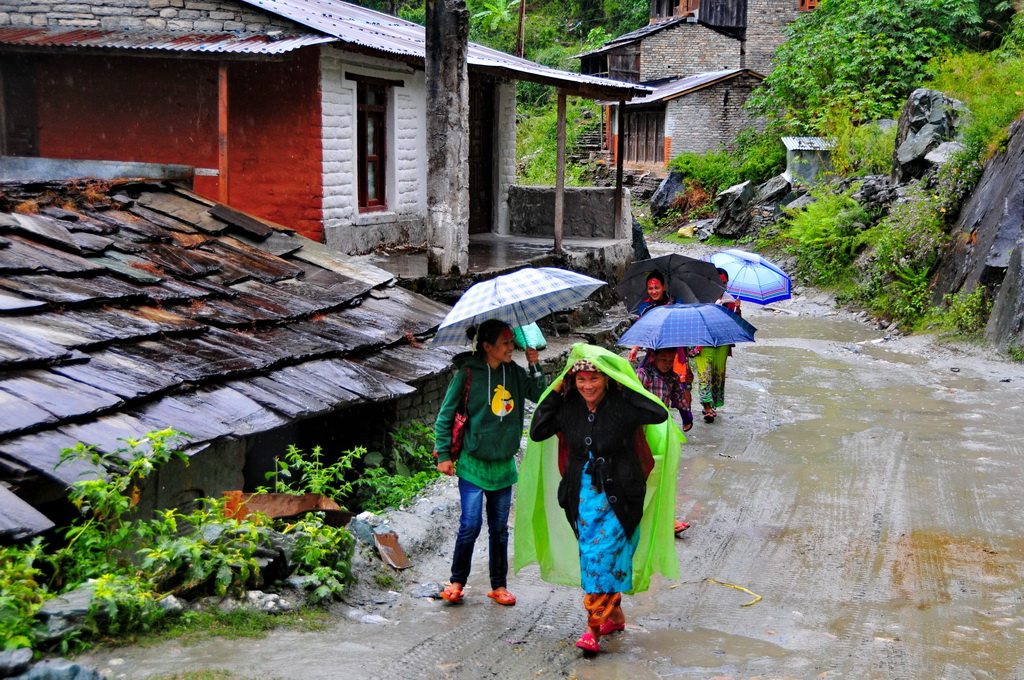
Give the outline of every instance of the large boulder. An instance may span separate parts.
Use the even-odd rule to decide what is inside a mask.
[[[750,234],[756,234],[773,225],[781,213],[780,206],[791,193],[793,185],[780,174],[755,188],[749,181],[729,188],[719,193],[716,199],[718,211],[712,230],[714,234],[727,238],[738,238]]]
[[[945,155],[928,160],[928,154],[945,142],[959,139],[958,129],[970,113],[966,106],[958,100],[950,98],[941,92],[924,88],[913,91],[905,103],[899,119],[893,159],[892,176],[899,184],[923,177]]]
[[[683,174],[677,171],[671,171],[660,184],[652,196],[650,202],[651,217],[659,218],[678,206],[679,195],[687,190]]]
[[[1020,243],[1024,235],[1024,121],[1018,120],[1011,125],[1006,151],[995,156],[986,164],[979,182],[962,207],[957,221],[951,231],[950,243],[935,276],[932,297],[932,304],[940,304],[946,294],[973,291],[979,284],[994,291],[996,296],[986,335],[990,342],[1002,346],[1020,341],[1019,317],[1024,306],[1024,274],[1020,270]]]

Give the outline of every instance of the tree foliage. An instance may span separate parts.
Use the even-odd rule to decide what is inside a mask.
[[[922,81],[927,61],[945,51],[976,43],[984,21],[977,0],[823,0],[815,11],[805,13],[788,28],[788,40],[776,51],[775,68],[748,104],[754,112],[795,125],[803,133],[818,133],[818,125],[837,107],[848,111],[857,122],[895,116],[909,92]]]

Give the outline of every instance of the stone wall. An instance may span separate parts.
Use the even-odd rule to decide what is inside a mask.
[[[761,80],[749,75],[743,74],[667,102],[665,136],[671,140],[672,156],[687,152],[700,153],[713,150],[722,145],[728,146],[739,130],[751,125],[753,119],[741,108]]]
[[[747,0],[747,22],[744,66],[762,75],[768,75],[772,69],[772,58],[777,47],[786,41],[786,27],[798,18],[800,13],[798,8],[799,0]]]
[[[670,77],[684,77],[714,71],[741,68],[740,41],[696,23],[682,22],[670,28],[658,31],[641,42],[641,82]]]
[[[323,213],[325,241],[328,246],[350,254],[366,253],[377,247],[402,243],[417,245],[425,241],[426,196],[424,179],[426,171],[425,126],[425,84],[423,71],[385,60],[352,55],[328,47],[323,49],[321,59],[322,87],[323,185]],[[356,82],[345,77],[349,73],[402,82],[403,86],[391,88],[388,124],[388,154],[386,182],[387,210],[360,213],[357,204],[357,182],[355,158]]]
[[[0,26],[73,27],[121,30],[126,29],[145,29],[188,32],[210,32],[233,31],[263,32],[276,29],[285,30],[295,33],[306,33],[310,31],[288,20],[260,10],[250,5],[232,0],[105,0],[98,2],[72,0],[67,2],[48,2],[37,0],[3,0],[0,10]]]
[[[614,214],[614,188],[566,187],[564,200],[563,237],[568,238],[601,238],[610,239],[620,237],[625,233],[625,229],[616,230],[613,220]],[[509,193],[510,233],[515,235],[552,237],[554,233],[554,200],[555,188],[547,186],[517,186],[512,187]],[[624,207],[622,213],[625,219],[629,219],[628,193],[624,191]]]

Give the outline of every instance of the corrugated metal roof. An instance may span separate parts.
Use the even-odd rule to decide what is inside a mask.
[[[18,45],[39,47],[43,46],[136,49],[196,52],[256,54],[282,54],[302,47],[333,41],[333,37],[317,34],[294,34],[280,33],[270,34],[235,32],[209,33],[177,33],[164,31],[112,30],[48,27],[23,28],[5,27],[0,29],[0,44]]]
[[[344,42],[397,55],[425,59],[425,28],[421,25],[363,7],[335,0],[242,0],[247,3],[335,37]],[[610,88],[628,93],[647,93],[651,88],[629,83],[554,69],[470,42],[466,61],[471,65],[505,70],[519,75]]]
[[[600,48],[576,55],[572,58],[578,58],[598,54],[615,48],[634,41],[639,40],[649,35],[681,23],[685,23],[690,19],[687,17],[676,17],[671,19],[647,24],[640,28],[628,33],[621,35],[610,40]],[[693,23],[694,19],[689,21]]]
[[[699,74],[667,82],[656,86],[651,94],[643,97],[631,100],[628,105],[633,106],[653,103],[673,99],[722,81],[727,80],[744,73],[763,79],[762,75],[747,69],[732,69]],[[614,104],[617,102],[607,101],[600,104]]]
[[[782,137],[782,142],[787,150],[810,150],[817,151],[834,149],[836,145],[835,141],[829,139],[817,137]]]

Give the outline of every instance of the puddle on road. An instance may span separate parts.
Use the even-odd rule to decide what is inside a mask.
[[[787,651],[780,646],[760,640],[704,629],[676,630],[652,630],[639,627],[633,627],[609,639],[602,639],[602,647],[609,652],[576,667],[573,674],[581,680],[644,680],[648,678],[730,676],[740,667],[755,663],[760,659],[783,658]],[[657,661],[657,673],[643,667],[644,662]]]

